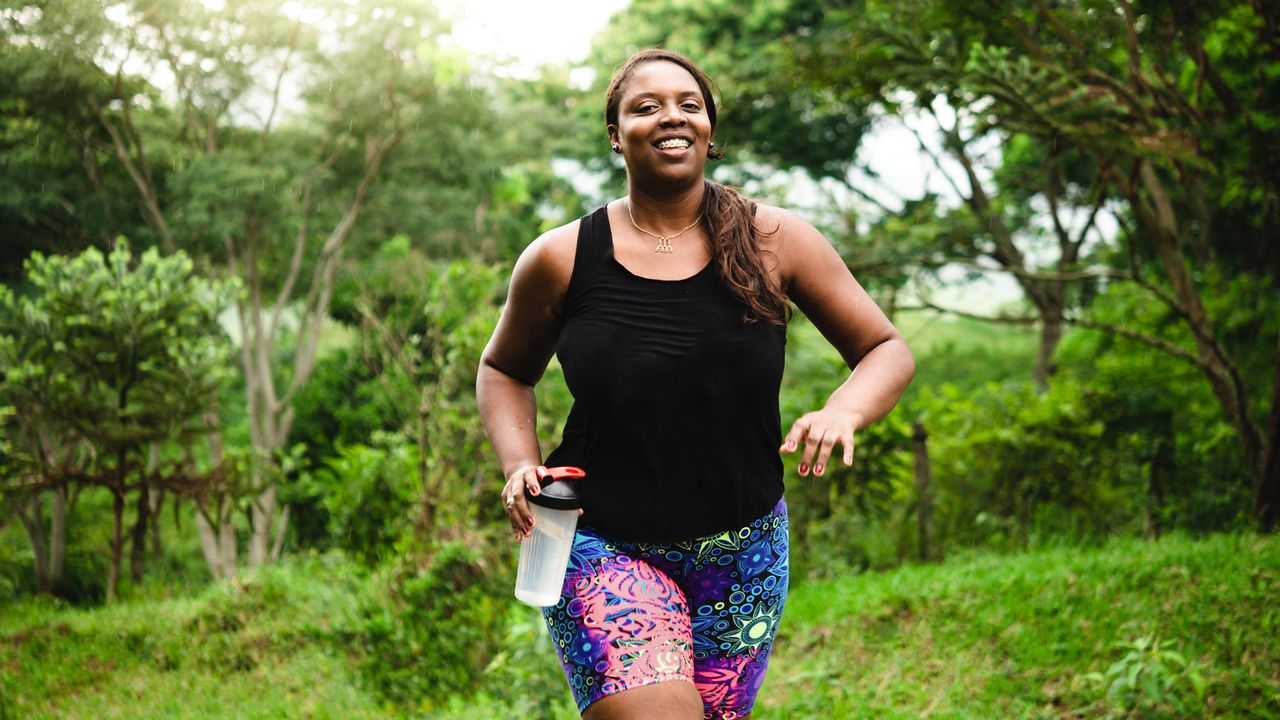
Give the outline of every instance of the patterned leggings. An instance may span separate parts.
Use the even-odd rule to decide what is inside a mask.
[[[579,711],[602,697],[652,683],[681,679],[693,682],[701,695],[707,720],[730,720],[750,713],[765,673],[772,644],[785,603],[788,577],[788,526],[785,501],[780,499],[772,512],[742,528],[689,541],[666,544],[628,543],[605,539],[588,526],[577,529],[560,602],[543,612]]]

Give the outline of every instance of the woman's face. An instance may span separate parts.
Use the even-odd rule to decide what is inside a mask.
[[[712,129],[701,91],[693,76],[679,65],[664,61],[651,61],[637,66],[623,87],[618,109],[618,123],[608,128],[611,144],[620,146],[630,178],[640,181],[674,182],[700,180],[706,160]]]

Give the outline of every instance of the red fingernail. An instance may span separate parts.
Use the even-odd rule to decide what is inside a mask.
[[[814,467],[814,473],[817,475],[822,475],[824,470],[824,465],[819,464]]]
[[[805,475],[808,471],[808,467],[807,463],[801,462],[798,467],[798,471],[801,475]]]

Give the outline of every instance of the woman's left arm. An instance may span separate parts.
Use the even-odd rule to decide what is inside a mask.
[[[915,361],[902,336],[858,282],[828,240],[808,222],[787,211],[770,208],[757,220],[765,227],[774,226],[769,217],[775,218],[777,231],[770,240],[780,264],[780,274],[790,298],[840,354],[853,372],[831,395],[823,408],[798,417],[784,438],[780,451],[788,453],[803,448],[798,470],[800,475],[823,475],[835,444],[842,445],[844,465],[852,465],[855,432],[890,413],[914,375]]]

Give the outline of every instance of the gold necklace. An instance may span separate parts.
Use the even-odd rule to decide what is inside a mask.
[[[669,241],[676,238],[686,231],[699,223],[701,219],[701,214],[691,223],[672,235],[668,236],[660,235],[646,230],[640,227],[636,222],[632,214],[630,200],[627,203],[627,211],[632,224],[637,230],[645,234],[658,239],[658,243],[652,252],[659,253],[673,253],[673,248]]]

